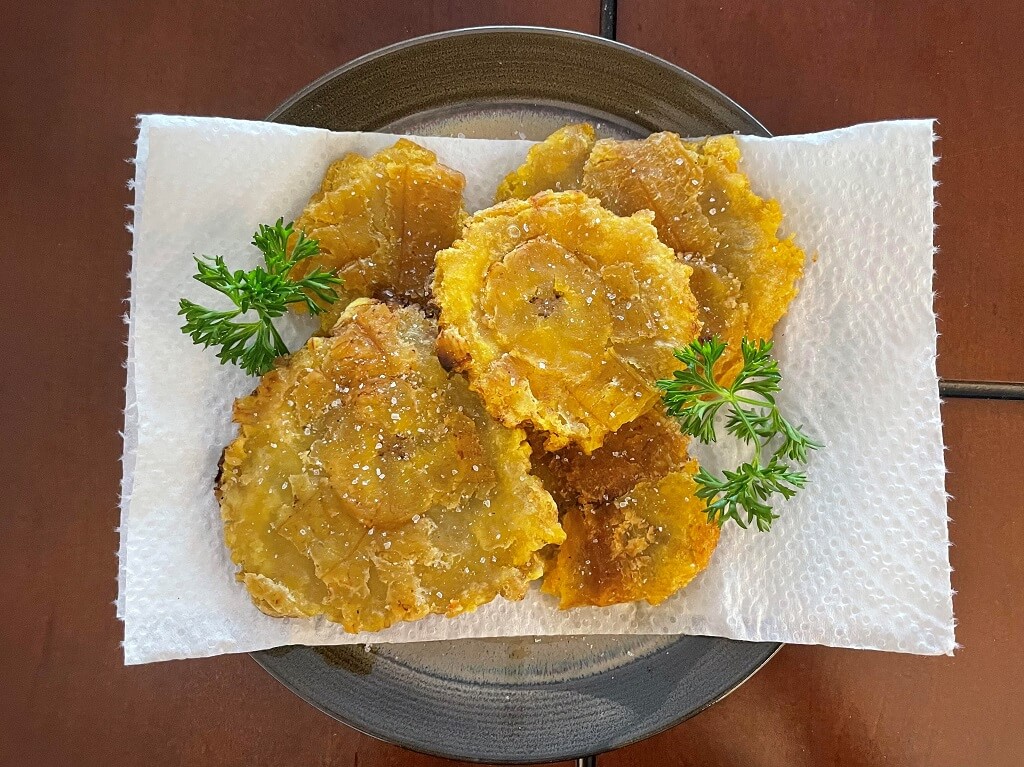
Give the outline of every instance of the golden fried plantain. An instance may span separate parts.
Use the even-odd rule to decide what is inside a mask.
[[[319,191],[312,197],[294,226],[319,242],[320,254],[297,265],[292,276],[299,279],[316,267],[335,271],[345,281],[338,291],[341,298],[320,317],[322,330],[329,331],[348,302],[357,297],[374,297],[391,303],[428,305],[429,283],[436,251],[450,246],[460,232],[465,213],[462,194],[466,182],[462,174],[438,163],[434,153],[406,139],[400,139],[395,145],[368,158],[351,153],[329,166]]]
[[[643,600],[653,605],[663,601],[687,584],[708,565],[719,538],[719,525],[708,521],[704,502],[696,497],[696,485],[692,478],[697,470],[696,461],[691,461],[681,468],[672,470],[659,479],[643,479],[626,493],[610,501],[570,507],[561,518],[567,536],[545,574],[542,590],[558,598],[561,609],[587,605],[600,606]]]
[[[551,451],[575,442],[586,453],[600,446],[606,435],[645,412],[659,397],[652,383],[678,367],[671,350],[690,342],[699,331],[695,301],[688,287],[690,268],[677,261],[669,249],[659,242],[648,212],[620,218],[580,192],[543,192],[526,201],[509,200],[473,215],[454,247],[438,252],[433,295],[440,308],[438,351],[447,364],[467,374],[471,388],[482,397],[490,413],[510,427],[528,423],[545,433],[545,447]]]
[[[542,440],[534,431],[529,434],[534,451],[531,458],[534,473],[541,478],[562,512],[574,507],[609,502],[625,494],[642,481],[660,479],[671,471],[682,467],[688,461],[687,450],[688,440],[676,422],[666,416],[661,407],[656,407],[607,436],[603,445],[588,455],[574,445],[552,452],[542,451]]]
[[[597,143],[586,165],[582,188],[621,216],[643,209],[654,211],[654,222],[660,237],[683,260],[692,266],[691,289],[696,297],[704,335],[718,335],[729,344],[729,349],[737,349],[745,330],[748,308],[741,298],[743,285],[732,273],[711,261],[710,257],[715,251],[718,235],[700,204],[703,181],[703,168],[697,155],[675,133],[655,133],[646,139],[630,141],[604,140]]]
[[[763,199],[752,191],[748,177],[737,168],[742,154],[734,136],[717,136],[687,145],[695,152],[703,173],[700,198],[701,208],[716,232],[715,249],[705,257],[709,263],[732,274],[741,284],[740,300],[749,308],[745,328],[746,337],[753,339],[770,339],[775,326],[784,315],[798,291],[797,282],[802,275],[806,258],[792,236],[780,240],[778,233],[782,220],[781,207],[775,199]]]
[[[539,192],[549,190],[558,191],[579,189],[582,181],[584,166],[595,142],[595,132],[591,125],[584,123],[564,126],[530,149],[522,166],[505,177],[496,192],[495,203],[510,199],[526,199]]]
[[[653,210],[660,238],[694,269],[690,284],[697,299],[705,335],[717,335],[729,344],[718,372],[727,381],[741,368],[740,338],[769,338],[797,291],[796,283],[803,271],[804,255],[792,241],[777,238],[782,213],[777,202],[755,196],[745,175],[738,171],[739,147],[734,136],[723,136],[687,143],[672,133],[656,133],[641,141],[598,141],[587,163],[581,188],[621,216],[642,209]]]
[[[664,132],[639,140],[602,139],[593,144],[578,186],[570,186],[574,173],[561,177],[563,188],[579,188],[616,214],[628,215],[640,210],[652,210],[660,239],[693,269],[689,284],[697,300],[703,335],[717,335],[729,344],[718,371],[726,381],[740,368],[740,338],[769,338],[797,292],[796,284],[803,271],[804,255],[791,238],[782,241],[777,235],[782,215],[777,202],[755,196],[745,175],[737,169],[741,151],[733,135],[686,143],[677,134]],[[576,167],[587,145],[566,140],[568,136],[587,135],[583,125],[563,127],[531,150],[524,165],[508,176],[500,189],[508,196],[524,196],[541,188],[546,178],[538,163],[542,160],[554,167]]]
[[[596,143],[586,165],[581,187],[588,194],[601,200],[603,205],[620,215],[628,215],[638,210],[651,210],[654,214],[654,223],[663,241],[675,250],[678,255],[708,253],[714,248],[716,234],[700,206],[701,169],[697,155],[689,150],[676,133],[654,133],[645,140],[624,140],[604,139]]]
[[[226,449],[218,491],[229,549],[257,607],[273,616],[325,616],[351,632],[380,630],[400,620],[416,620],[434,612],[451,616],[472,610],[499,595],[518,600],[542,571],[540,549],[564,539],[553,500],[529,470],[529,448],[522,430],[505,428],[491,419],[461,376],[444,372],[434,353],[435,327],[416,306],[397,309],[361,298],[349,305],[328,337],[315,337],[264,377],[255,393],[238,401],[234,409],[241,435]]]
[[[656,604],[683,586],[708,563],[717,542],[718,526],[708,523],[703,502],[693,496],[695,490],[691,477],[697,466],[687,455],[688,440],[676,422],[666,416],[661,408],[655,408],[607,437],[604,444],[589,456],[572,446],[556,452],[533,452],[534,472],[557,501],[568,539],[547,557],[543,590],[558,596],[562,609],[585,605],[606,605],[644,599]],[[683,519],[666,522],[666,517],[677,513]]]

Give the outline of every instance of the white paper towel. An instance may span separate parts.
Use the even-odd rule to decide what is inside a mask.
[[[786,227],[817,261],[809,265],[799,295],[776,334],[784,380],[783,411],[827,444],[809,463],[810,486],[784,505],[770,535],[727,526],[709,568],[691,586],[656,608],[644,604],[560,612],[551,599],[535,591],[521,602],[496,601],[456,620],[434,617],[374,634],[351,635],[326,622],[266,617],[252,605],[225,548],[213,484],[220,452],[236,433],[230,417],[232,400],[254,388],[254,380],[193,344],[179,329],[177,298],[211,299],[192,278],[192,254],[223,254],[233,269],[254,266],[259,255],[248,243],[258,223],[297,216],[331,161],[349,150],[369,154],[392,143],[396,136],[345,133],[225,119],[149,116],[141,119],[137,158],[118,612],[125,622],[125,661],[129,664],[298,644],[331,644],[550,634],[683,633],[936,654],[954,650],[942,439],[935,363],[936,335],[932,303],[932,130],[930,120],[870,124],[809,136],[741,139],[745,168],[757,193],[781,200]],[[497,182],[523,159],[529,142],[417,138],[467,177],[467,205],[472,211],[488,205]],[[704,450],[706,461],[729,460]]]

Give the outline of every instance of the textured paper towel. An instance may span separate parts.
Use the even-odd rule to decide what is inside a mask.
[[[142,117],[138,147],[126,421],[119,614],[125,620],[125,661],[133,663],[252,650],[288,644],[335,644],[521,635],[631,633],[685,633],[938,654],[954,649],[942,440],[935,363],[935,326],[932,308],[932,130],[928,120],[871,124],[815,135],[768,139],[742,138],[744,165],[757,192],[782,201],[786,227],[817,261],[809,265],[798,297],[776,335],[785,382],[782,410],[828,445],[809,462],[810,486],[785,505],[770,535],[727,527],[710,567],[690,587],[658,607],[632,605],[561,612],[539,591],[516,603],[500,599],[456,620],[433,617],[375,634],[350,635],[325,622],[267,617],[256,610],[234,576],[212,490],[219,454],[236,433],[230,417],[232,399],[253,389],[254,380],[191,343],[179,330],[178,297],[211,298],[191,278],[193,253],[223,254],[234,269],[254,265],[259,255],[247,244],[257,224],[298,214],[330,162],[348,150],[370,154],[396,138],[219,119]],[[419,140],[467,176],[467,207],[485,207],[499,178],[521,161],[529,142],[425,138]],[[701,449],[707,463],[728,462],[733,457]]]

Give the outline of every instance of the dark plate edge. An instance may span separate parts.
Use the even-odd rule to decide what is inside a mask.
[[[641,58],[653,65],[667,70],[683,78],[696,87],[707,91],[720,98],[762,131],[761,135],[768,138],[772,135],[764,125],[748,111],[725,93],[685,69],[652,54],[621,42],[590,34],[561,29],[538,26],[523,26],[493,25],[449,30],[420,36],[389,45],[358,57],[326,73],[285,100],[266,117],[264,121],[273,122],[300,100],[312,93],[335,77],[377,59],[407,48],[447,38],[471,35],[512,34],[524,34],[582,40]]]
[[[577,753],[565,752],[553,755],[545,755],[541,761],[525,762],[492,757],[480,758],[465,756],[454,757],[449,753],[430,750],[400,735],[382,735],[354,723],[327,709],[295,687],[267,664],[263,650],[249,653],[250,657],[266,671],[270,676],[296,696],[322,713],[352,729],[376,740],[430,756],[472,764],[479,763],[512,765],[535,764],[547,764],[574,760],[623,748],[656,736],[692,718],[725,699],[753,677],[784,647],[784,643],[757,643],[747,643],[768,645],[769,651],[759,659],[755,665],[744,670],[744,676],[732,686],[727,686],[704,704],[660,726],[633,737],[629,736],[596,744],[597,750],[587,753]],[[651,662],[654,658],[639,662]]]

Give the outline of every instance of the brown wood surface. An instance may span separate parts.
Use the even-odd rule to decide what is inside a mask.
[[[737,100],[776,134],[820,131],[866,121],[900,118],[938,118],[938,179],[936,308],[940,318],[939,371],[944,378],[1024,381],[1024,345],[1018,342],[1024,314],[1020,298],[1024,275],[1020,236],[1024,210],[1018,191],[1024,184],[1024,165],[1018,159],[1024,143],[1024,58],[1019,51],[1024,27],[1024,4],[1016,0],[922,0],[814,0],[706,2],[699,0],[619,0],[617,39],[660,55],[706,79]]]
[[[18,3],[0,0],[0,212],[6,231],[3,259],[3,352],[10,364],[0,380],[2,494],[0,498],[0,574],[4,599],[0,628],[0,765],[275,765],[439,765],[445,763],[382,744],[338,725],[292,696],[244,655],[123,668],[113,607],[124,348],[123,305],[130,238],[123,229],[135,113],[153,111],[259,118],[304,83],[350,58],[396,40],[444,28],[490,23],[548,24],[597,31],[598,0],[435,2],[349,0],[339,3],[169,1],[158,3]],[[777,132],[825,128],[865,119],[935,114],[944,119],[940,223],[944,372],[970,378],[1024,378],[1024,357],[1010,326],[1020,315],[1015,290],[1021,274],[1010,237],[1023,213],[1018,194],[1022,59],[1014,53],[1022,25],[1014,2],[991,4],[1000,14],[936,3],[914,14],[897,4],[797,3],[707,5],[623,0],[619,10],[621,36],[690,67],[735,96]],[[1021,522],[1024,404],[954,401],[945,408],[960,638],[965,648],[952,660],[789,646],[751,682],[708,712],[652,740],[600,758],[607,765],[1008,765],[1024,763],[1020,595],[1024,526]]]

